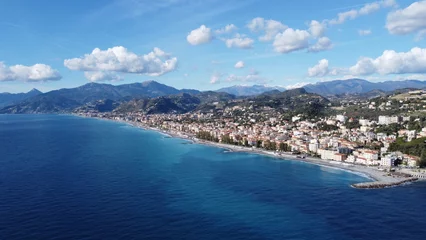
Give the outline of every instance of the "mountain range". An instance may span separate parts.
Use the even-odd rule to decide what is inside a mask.
[[[304,88],[309,92],[316,93],[325,96],[335,95],[342,94],[357,94],[366,93],[375,90],[379,90],[387,92],[393,91],[398,89],[411,88],[421,89],[426,88],[426,81],[413,80],[397,81],[371,82],[361,79],[350,79],[346,80],[337,80],[305,85]]]
[[[0,93],[0,108],[18,103],[26,99],[27,99],[43,93],[36,89],[32,89],[32,90],[26,93],[14,93],[16,94],[10,93]]]
[[[308,92],[315,93],[325,96],[356,94],[362,94],[378,90],[376,91],[390,92],[399,89],[412,88],[421,89],[426,88],[426,81],[413,80],[397,81],[372,82],[361,79],[350,79],[346,80],[336,80],[324,82],[318,82],[314,84],[310,84],[303,86]],[[276,86],[276,87],[260,85],[246,86],[237,85],[229,87],[222,88],[215,91],[224,92],[238,96],[253,96],[274,90],[283,91],[287,88]]]
[[[75,88],[61,89],[43,93],[35,89],[27,93],[16,94],[4,93],[0,94],[0,113],[51,113],[70,112],[78,108],[95,109],[102,111],[109,111],[115,109],[136,109],[150,113],[169,112],[185,112],[196,109],[210,110],[217,109],[217,104],[239,99],[243,102],[249,98],[255,101],[264,99],[270,102],[270,107],[277,106],[282,107],[289,103],[285,98],[276,97],[286,89],[279,87],[271,87],[258,85],[248,86],[236,86],[220,89],[216,91],[201,91],[190,89],[178,89],[153,81],[145,81],[147,82],[118,85],[91,83]],[[403,81],[390,81],[375,83],[360,79],[352,79],[348,80],[338,80],[327,82],[321,82],[304,86],[303,93],[295,91],[299,95],[316,94],[328,98],[356,95],[357,97],[383,95],[399,89],[419,89],[426,88],[426,81],[411,80]],[[281,99],[279,104],[274,104],[277,98]],[[294,91],[286,90],[287,94]]]
[[[272,87],[261,85],[246,86],[240,85],[236,85],[230,87],[222,88],[215,91],[219,92],[223,92],[231,94],[237,96],[252,96],[257,95],[274,90],[284,91],[286,89],[282,87]]]
[[[145,81],[147,82],[118,85],[116,85],[93,83],[89,83],[76,88],[62,89],[52,91],[29,98],[26,99],[14,105],[10,105],[0,110],[0,113],[28,113],[51,112],[66,112],[98,100],[103,100],[108,99],[114,101],[127,101],[136,98],[153,98],[161,96],[183,93],[198,94],[200,91],[188,89],[179,90],[169,86],[153,81]]]

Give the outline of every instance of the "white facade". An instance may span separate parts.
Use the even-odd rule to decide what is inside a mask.
[[[336,115],[336,120],[342,122],[342,123],[346,122],[347,118],[346,116],[342,115]]]
[[[360,125],[365,126],[369,126],[370,124],[370,120],[366,119],[360,119],[359,121]]]
[[[389,167],[394,166],[395,161],[397,160],[396,156],[392,155],[389,155],[382,157],[380,165],[383,166]]]
[[[339,152],[337,152],[337,151],[321,149],[320,150],[319,148],[318,153],[321,157],[321,159],[326,160],[334,160],[334,155]]]
[[[293,116],[295,117],[292,117],[292,122],[295,122],[300,120],[301,118],[297,116]]]
[[[318,151],[319,145],[318,141],[314,140],[311,140],[311,141],[308,146],[309,151],[312,152],[316,153]]]
[[[397,123],[399,122],[399,118],[396,116],[379,116],[378,123],[378,124],[383,125],[388,125],[393,123]]]

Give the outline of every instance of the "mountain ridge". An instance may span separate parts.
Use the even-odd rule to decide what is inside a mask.
[[[283,88],[277,87],[270,87],[263,85],[229,87],[228,89],[244,89],[234,94],[223,91],[224,88],[214,91],[200,91],[193,89],[177,89],[173,87],[153,81],[140,82],[118,85],[114,85],[102,83],[88,83],[75,88],[65,88],[51,91],[46,93],[42,93],[34,89],[25,94],[26,97],[21,97],[19,101],[9,102],[11,104],[0,106],[0,113],[49,113],[68,112],[88,104],[94,104],[101,109],[109,109],[113,106],[118,106],[124,102],[128,102],[134,99],[146,99],[159,98],[158,103],[166,107],[151,112],[160,112],[167,108],[175,102],[180,105],[180,101],[191,99],[187,96],[176,97],[172,99],[161,99],[160,97],[177,95],[182,94],[188,94],[199,98],[203,108],[208,109],[212,109],[216,108],[213,103],[231,101],[237,98],[242,99],[260,97],[256,100],[269,98],[272,102],[277,101],[281,93],[281,102],[288,103],[285,96],[293,92],[297,95],[303,95],[311,97],[308,93],[316,94],[330,99],[334,97],[340,98],[351,95],[357,97],[382,95],[398,89],[411,89],[426,88],[426,81],[415,80],[397,81],[387,81],[376,83],[361,79],[350,79],[348,80],[337,80],[326,82],[319,82],[315,84],[309,84],[301,88],[283,91]],[[168,112],[185,112],[188,108],[177,105],[168,109]],[[16,96],[20,95],[3,93],[0,96]],[[95,103],[98,101],[104,101],[111,100],[104,103]],[[282,106],[283,104],[274,104]]]
[[[224,92],[235,95],[236,96],[250,96],[262,94],[262,93],[271,91],[276,90],[282,91],[286,90],[285,88],[276,86],[276,87],[269,86],[263,85],[255,85],[249,86],[239,85],[235,85],[233,86],[217,89],[216,92]]]
[[[42,92],[35,88],[33,88],[33,89],[25,93],[10,93],[6,92],[0,93],[0,108],[18,103],[24,100],[40,94],[44,94]]]
[[[355,94],[366,93],[375,90],[379,90],[387,92],[405,88],[420,88],[418,89],[426,88],[426,81],[416,80],[389,81],[376,82],[372,82],[362,79],[358,79],[353,79],[341,80],[337,80],[322,82],[318,82],[314,84],[310,84],[303,86],[308,92],[316,93],[325,96],[344,94]]]

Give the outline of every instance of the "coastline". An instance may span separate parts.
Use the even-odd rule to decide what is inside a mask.
[[[195,138],[178,132],[162,130],[163,129],[154,128],[138,122],[131,122],[127,121],[96,117],[95,119],[111,121],[126,124],[141,129],[153,131],[168,137],[183,139],[195,144],[199,144],[228,150],[231,152],[240,152],[256,154],[288,161],[298,161],[319,166],[336,169],[354,174],[365,178],[371,180],[364,182],[352,184],[351,187],[362,189],[372,189],[394,187],[419,180],[414,177],[408,177],[392,176],[387,173],[372,167],[339,162],[312,157],[298,158],[294,155],[284,152],[273,152],[261,149],[251,148],[227,144],[212,142]],[[73,115],[74,116],[88,118],[94,118],[78,115]]]

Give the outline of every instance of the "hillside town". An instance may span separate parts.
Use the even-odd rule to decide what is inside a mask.
[[[249,110],[236,106],[230,108],[225,108],[221,114],[193,112],[184,114],[152,114],[148,115],[140,112],[122,113],[108,112],[104,113],[94,112],[78,112],[79,115],[135,123],[145,127],[154,128],[185,137],[255,149],[260,149],[272,152],[277,155],[285,153],[295,155],[299,158],[310,157],[315,157],[325,160],[357,165],[361,165],[375,167],[383,171],[392,171],[397,167],[400,171],[419,172],[419,176],[423,177],[420,169],[426,165],[426,127],[421,123],[414,131],[411,126],[415,123],[421,122],[421,118],[414,118],[408,114],[387,116],[381,114],[376,120],[349,117],[345,114],[340,114],[314,119],[306,119],[301,114],[294,116],[289,120],[282,120],[279,115],[271,116],[265,120],[257,121],[257,117],[253,114],[233,116],[234,110],[243,111]],[[370,108],[372,103],[366,105]],[[266,119],[263,114],[262,119]]]

